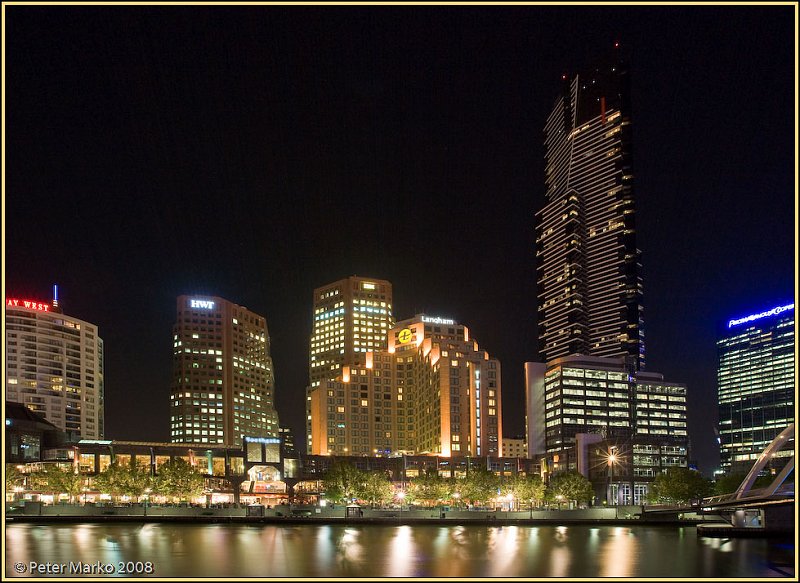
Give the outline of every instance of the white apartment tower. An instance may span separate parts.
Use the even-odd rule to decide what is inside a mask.
[[[62,313],[57,300],[57,288],[54,288],[54,298],[52,303],[6,296],[5,309],[6,400],[23,404],[66,432],[69,439],[102,439],[104,435],[104,366],[103,343],[96,325]]]

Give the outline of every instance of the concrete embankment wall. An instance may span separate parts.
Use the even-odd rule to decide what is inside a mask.
[[[347,517],[347,509],[341,506],[329,507],[295,507],[279,506],[271,508],[263,508],[263,516],[246,507],[228,507],[146,506],[139,504],[110,506],[76,505],[69,504],[41,505],[37,503],[28,503],[24,507],[7,510],[6,516],[10,521],[31,522],[63,521],[102,522],[124,521],[229,522],[338,522],[343,521],[369,523],[499,523],[592,523],[596,522],[641,523],[634,514],[624,509],[606,508],[520,511],[516,512],[439,509],[373,509],[366,507],[359,509],[351,509],[351,515]]]

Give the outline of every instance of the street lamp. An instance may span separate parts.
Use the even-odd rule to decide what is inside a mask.
[[[611,446],[610,449],[607,461],[609,470],[609,486],[608,499],[610,505],[615,505],[615,499],[613,495],[613,467],[617,460],[617,456],[615,452],[616,446]]]
[[[452,496],[455,500],[456,509],[457,508],[459,508],[459,502],[460,494],[459,492],[455,492]]]

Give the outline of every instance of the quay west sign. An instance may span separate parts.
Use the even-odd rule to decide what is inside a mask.
[[[8,308],[22,307],[39,311],[49,312],[51,307],[49,304],[29,300],[25,300],[8,298],[6,303]]]
[[[190,307],[195,308],[206,309],[210,310],[214,308],[215,302],[207,300],[203,300],[191,299],[190,302]]]

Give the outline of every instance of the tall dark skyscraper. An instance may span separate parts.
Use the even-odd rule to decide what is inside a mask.
[[[542,457],[552,471],[577,470],[593,481],[597,495],[618,503],[642,504],[656,476],[671,467],[688,467],[690,456],[687,422],[687,386],[681,383],[667,382],[660,373],[644,372],[643,291],[640,256],[636,243],[635,206],[631,144],[631,115],[628,67],[618,54],[578,74],[562,76],[562,90],[544,126],[546,203],[536,216],[536,235],[539,363],[526,363],[528,454]],[[621,461],[612,471],[606,460],[594,468],[589,458],[601,450]]]
[[[546,204],[536,215],[536,238],[539,354],[543,362],[575,354],[609,357],[624,357],[637,369],[644,369],[645,360],[640,252],[636,247],[628,68],[617,55],[608,62],[572,76],[564,75],[561,95],[557,99],[545,127]]]

